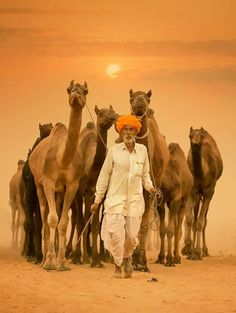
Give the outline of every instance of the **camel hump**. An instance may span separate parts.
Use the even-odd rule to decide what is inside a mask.
[[[90,129],[94,129],[95,127],[95,123],[91,121],[89,121],[86,126],[86,128]]]

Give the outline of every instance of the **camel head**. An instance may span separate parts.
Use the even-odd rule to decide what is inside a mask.
[[[95,109],[94,109],[97,116],[97,126],[102,129],[107,130],[114,124],[118,117],[118,115],[114,110],[112,106],[110,104],[109,108],[105,108],[99,109],[97,105],[95,105]]]
[[[39,123],[40,138],[43,139],[47,137],[47,135],[48,137],[53,127],[52,123],[46,124],[41,124]]]
[[[69,87],[68,86],[67,91],[69,95],[69,103],[72,108],[81,108],[81,109],[85,106],[86,100],[86,96],[88,92],[87,84],[85,81],[83,86],[79,83],[72,80]]]
[[[148,107],[150,103],[150,99],[152,94],[152,91],[150,90],[146,93],[142,91],[139,91],[133,92],[132,88],[129,93],[130,93],[130,98],[131,110],[132,114],[137,115],[135,116],[141,117],[145,116],[147,113],[149,108]]]
[[[190,141],[191,146],[195,145],[196,147],[196,145],[200,146],[203,142],[204,138],[206,134],[206,130],[202,127],[199,129],[193,129],[191,126],[189,135]]]

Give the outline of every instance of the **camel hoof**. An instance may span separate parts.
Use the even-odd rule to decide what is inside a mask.
[[[105,266],[100,262],[92,262],[90,266],[92,267],[90,268],[105,268]]]
[[[161,264],[164,265],[165,264],[164,259],[164,257],[158,257],[158,259],[153,263],[157,264]]]
[[[51,263],[47,262],[43,265],[43,269],[48,270],[46,271],[56,270],[56,264]]]
[[[146,265],[138,264],[133,264],[133,270],[135,271],[146,272],[150,272],[150,271]]]
[[[70,271],[71,270],[70,267],[69,267],[63,263],[59,264],[58,263],[56,270],[59,271]]]
[[[84,263],[81,261],[81,257],[77,255],[74,255],[72,258],[72,262],[73,264],[77,264],[81,265]]]
[[[203,257],[207,257],[210,256],[208,252],[208,249],[202,249],[202,255]]]
[[[191,255],[187,256],[187,259],[192,260],[202,260],[201,256],[199,255],[201,254],[193,253]]]

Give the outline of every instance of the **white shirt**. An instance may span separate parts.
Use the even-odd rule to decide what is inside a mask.
[[[149,161],[146,147],[144,145],[135,143],[135,146],[131,154],[123,142],[111,147],[103,164],[96,186],[95,202],[100,204],[107,190],[106,198],[104,204],[105,209],[104,213],[111,214],[121,214],[125,216],[136,217],[141,217],[144,211],[143,185],[148,192],[153,186],[149,173]]]

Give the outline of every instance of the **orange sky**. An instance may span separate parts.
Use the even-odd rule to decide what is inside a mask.
[[[3,146],[0,157],[1,170],[0,187],[1,192],[0,211],[3,229],[9,229],[8,221],[10,209],[8,205],[8,183],[16,168],[16,164],[19,158],[24,158],[38,135],[38,123],[61,121],[67,125],[69,110],[66,88],[71,79],[88,82],[89,92],[87,99],[93,113],[95,103],[100,107],[112,104],[119,113],[129,113],[128,93],[130,88],[153,92],[151,106],[154,110],[161,130],[166,136],[168,142],[179,142],[186,154],[189,146],[188,135],[190,126],[197,127],[203,126],[214,136],[221,151],[224,163],[224,173],[217,186],[215,195],[209,213],[209,235],[210,244],[216,253],[220,251],[236,253],[236,210],[230,195],[234,192],[236,173],[235,159],[236,111],[235,107],[236,93],[236,4],[235,0],[207,0],[191,1],[187,0],[105,1],[41,1],[35,2],[10,0],[0,2],[0,38],[1,142]],[[106,66],[111,63],[117,63],[123,69],[115,80],[106,76]],[[84,123],[88,121],[89,115],[84,109]],[[115,136],[112,130],[109,141],[111,145]],[[225,237],[230,242],[227,246],[224,241]],[[215,241],[216,236],[220,247],[216,246]]]

